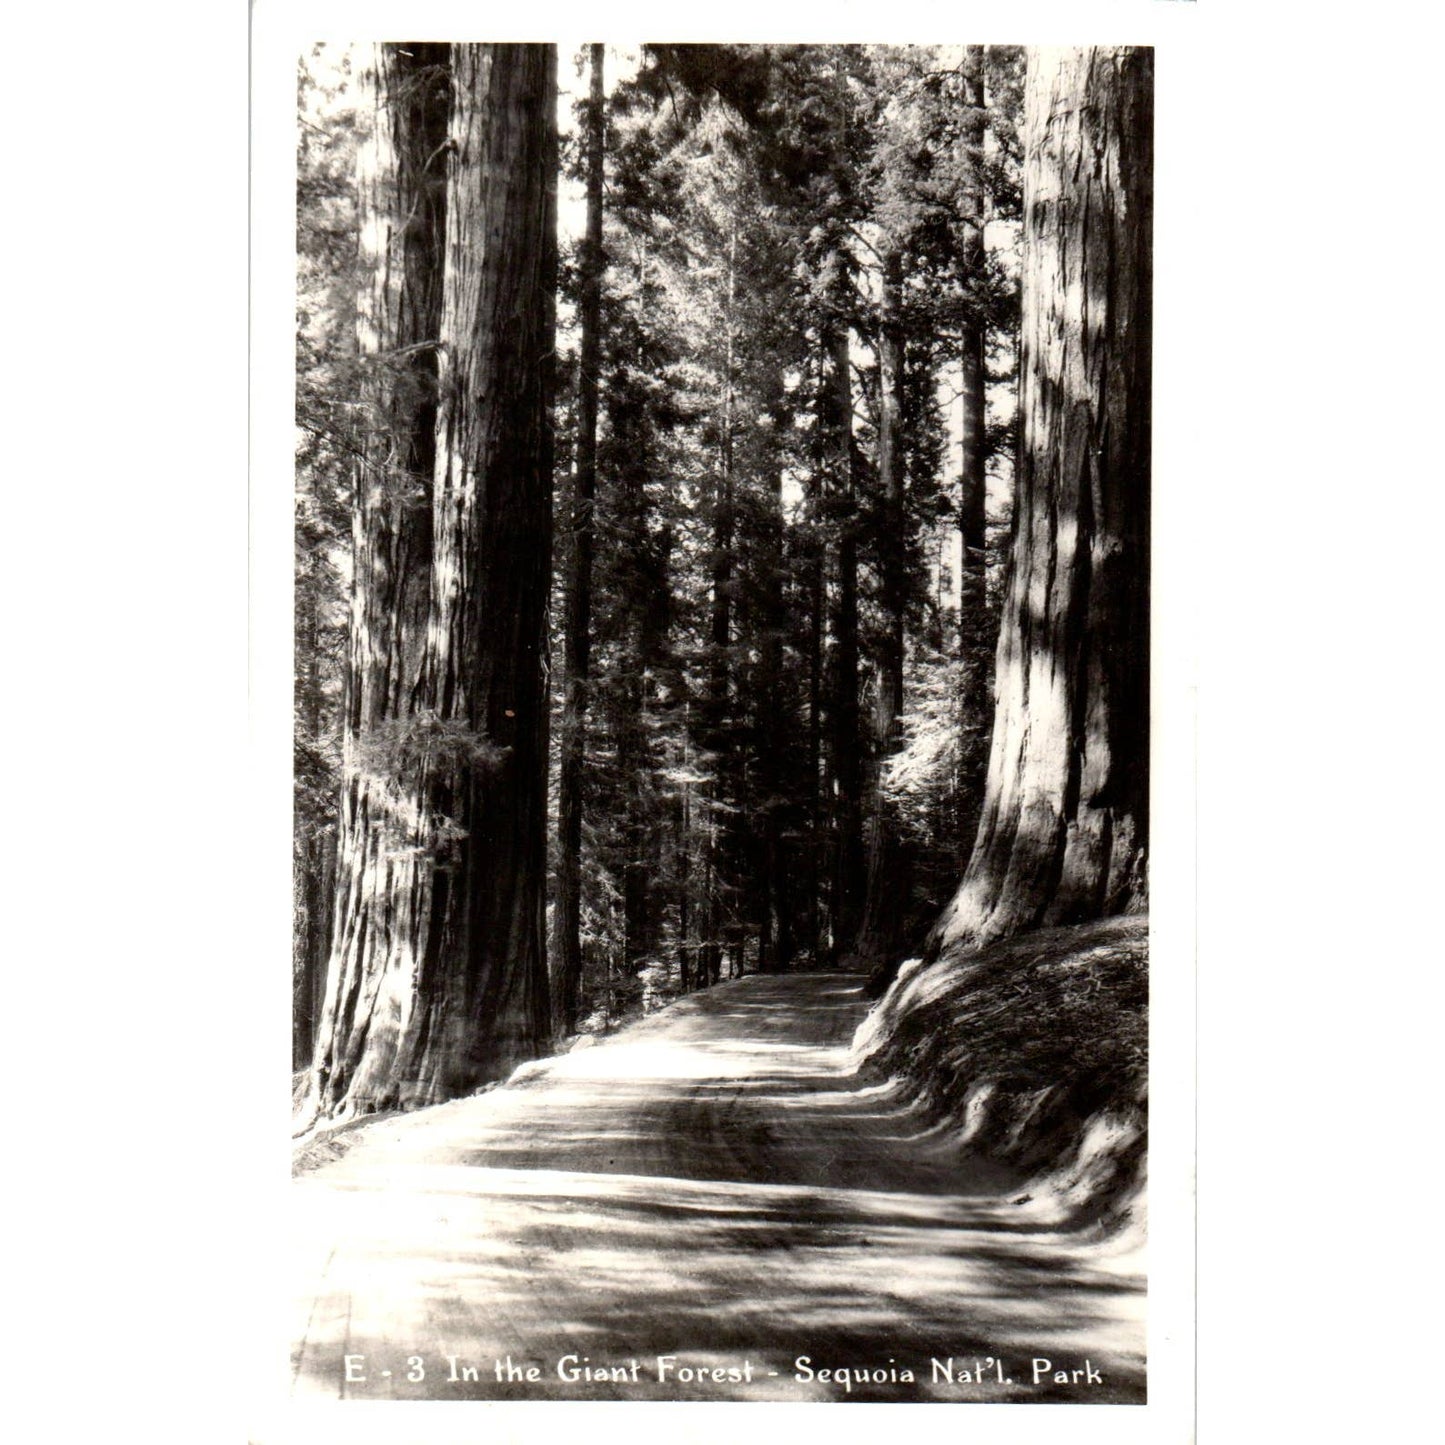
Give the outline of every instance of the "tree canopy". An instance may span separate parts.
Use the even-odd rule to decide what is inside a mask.
[[[735,973],[841,965],[886,971],[927,938],[963,877],[980,825],[998,830],[994,657],[1013,674],[1035,569],[1049,566],[1035,479],[1058,449],[1045,420],[1049,298],[1072,283],[1040,260],[1053,236],[1034,214],[1047,183],[1038,87],[1061,63],[1014,47],[797,45],[594,46],[560,65],[576,104],[552,138],[547,47],[414,44],[316,50],[301,60],[298,160],[297,745],[297,1057],[352,1076],[374,1045],[335,1029],[369,1003],[416,1059],[448,1036],[448,1062],[352,1099],[358,1108],[455,1092],[551,1041]],[[1135,51],[1077,52],[1058,86],[1146,85]],[[1123,497],[1135,610],[1147,581],[1137,432],[1129,433],[1135,489]],[[1148,129],[1139,96],[1079,143],[1102,154]],[[1118,157],[1088,204],[1102,221],[1116,198],[1148,207]],[[1116,603],[1086,590],[1060,606],[1092,637]],[[1147,767],[1147,725],[1117,733],[1137,772]],[[1113,440],[1125,409],[1147,412],[1147,395],[1104,401]],[[384,814],[412,818],[406,839],[362,820]],[[1084,748],[1093,721],[1077,716],[1064,747]],[[1136,689],[1144,666],[1137,646],[1120,665]],[[459,967],[465,985],[448,992],[427,981]],[[1131,256],[1149,246],[1129,212]],[[1090,907],[1132,906],[1118,888]],[[1130,304],[1111,292],[1098,317]]]

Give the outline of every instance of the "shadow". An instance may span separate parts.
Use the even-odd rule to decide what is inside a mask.
[[[806,975],[746,978],[691,998],[597,1046],[552,1062],[526,1084],[403,1118],[296,1185],[300,1324],[293,1361],[296,1393],[373,1399],[1068,1400],[1119,1403],[1144,1399],[1142,1279],[1009,1198],[1018,1175],[984,1160],[963,1158],[895,1091],[865,1084],[849,1067],[847,1045],[866,1005],[858,978]],[[1036,1357],[1082,1376],[1065,1384],[1031,1378]],[[682,1379],[680,1368],[723,1370],[722,1379]],[[866,1378],[823,1378],[821,1370],[868,1371]],[[563,1378],[572,1366],[602,1371],[600,1378]]]

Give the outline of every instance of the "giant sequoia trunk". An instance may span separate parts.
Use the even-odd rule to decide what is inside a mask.
[[[318,1089],[333,1073],[337,1000],[376,967],[399,911],[392,875],[407,870],[397,851],[407,845],[400,822],[405,804],[390,761],[395,742],[406,726],[420,674],[430,582],[432,477],[435,453],[437,342],[440,324],[446,205],[446,144],[450,99],[450,49],[447,45],[376,45],[361,76],[361,93],[369,99],[369,134],[358,155],[358,197],[361,279],[358,296],[357,330],[362,428],[352,511],[352,579],[344,682],[343,773],[334,918],[325,989],[313,1031]]]
[[[1013,551],[997,658],[997,704],[983,816],[964,879],[930,938],[930,954],[955,941],[977,944],[1034,926],[1067,923],[1126,911],[1144,903],[1148,813],[1148,537],[1151,351],[1152,51],[1125,47],[1031,51],[1026,86],[1020,445]]]
[[[546,717],[543,666],[551,536],[550,360],[553,346],[555,58],[550,45],[459,45],[451,48],[451,115],[445,135],[431,152],[409,135],[395,149],[446,163],[444,246],[432,230],[416,242],[442,274],[440,311],[413,346],[438,353],[429,581],[423,634],[413,628],[420,562],[380,580],[364,564],[372,550],[365,515],[358,520],[358,576],[349,682],[348,777],[336,930],[313,1081],[316,1105],[328,1114],[427,1105],[499,1077],[540,1050],[549,1032],[543,939]],[[396,180],[377,186],[385,211],[362,199],[371,288],[363,297],[363,346],[373,297],[409,266],[410,252],[395,243],[417,223],[400,164]],[[401,60],[401,47],[382,47],[377,96],[395,126],[405,115],[383,89],[385,67]],[[394,700],[385,711],[369,699],[381,692]],[[378,334],[375,353],[396,350]]]

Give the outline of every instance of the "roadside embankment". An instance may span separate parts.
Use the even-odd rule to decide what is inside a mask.
[[[1026,1171],[1025,1196],[1067,1227],[1091,1227],[1108,1234],[1142,1235],[1147,1125],[1148,916],[1134,915],[1020,935],[976,951],[947,950],[929,966],[910,960],[856,1032],[853,1049],[864,1072],[900,1084],[959,1146]]]

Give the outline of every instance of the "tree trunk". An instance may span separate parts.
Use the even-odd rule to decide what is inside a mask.
[[[729,241],[725,282],[722,392],[719,401],[719,445],[714,489],[711,549],[710,648],[706,705],[706,746],[713,756],[711,781],[706,787],[717,804],[736,797],[736,752],[730,696],[733,579],[736,508],[734,461],[735,354],[734,313],[736,294],[737,219],[733,220]],[[722,948],[726,910],[722,894],[727,884],[726,865],[732,854],[732,826],[723,807],[714,807],[707,833],[704,894],[700,920],[702,973],[707,984],[715,984],[721,976]]]
[[[336,840],[334,828],[328,827],[307,833],[294,851],[294,893],[297,915],[293,951],[293,1071],[307,1068],[312,1060],[323,1007],[329,949],[329,928],[335,895]]]
[[[619,771],[623,781],[623,813],[620,830],[624,841],[622,875],[623,931],[623,963],[627,976],[635,976],[637,968],[654,949],[656,914],[654,892],[658,875],[658,825],[647,786],[651,763],[648,734],[646,673],[649,653],[644,624],[632,670],[624,679],[622,689],[623,708],[617,751]]]
[[[800,923],[803,945],[815,966],[820,955],[823,880],[823,844],[824,836],[822,786],[823,645],[825,625],[825,555],[815,494],[813,501],[813,524],[806,542],[805,574],[807,593],[807,659],[808,675],[807,782],[805,790],[806,824],[804,835],[810,846],[801,871],[804,897]]]
[[[1021,434],[1013,552],[997,659],[997,702],[983,819],[962,884],[933,931],[929,954],[955,942],[978,944],[1028,928],[1107,916],[1143,905],[1148,821],[1148,531],[1150,420],[1152,185],[1152,51],[1126,47],[1031,51],[1026,84]]]
[[[293,964],[292,1071],[307,1069],[313,1057],[328,960],[334,897],[335,825],[308,808],[304,813],[298,796],[293,834]],[[298,662],[304,662],[304,672],[295,694],[297,731],[315,746],[323,732],[319,599],[315,584],[296,588],[295,646]]]
[[[542,678],[551,544],[551,370],[555,260],[555,55],[551,45],[464,45],[452,47],[452,105],[449,129],[432,528],[433,546],[425,641],[411,715],[396,739],[385,796],[374,796],[357,845],[350,840],[316,1071],[318,1102],[326,1114],[346,1114],[435,1103],[502,1076],[543,1047],[549,1030],[543,933],[547,716]]]
[[[889,246],[884,256],[878,354],[879,389],[877,447],[880,524],[877,538],[882,626],[877,658],[873,724],[875,751],[866,833],[866,878],[862,916],[849,953],[855,966],[883,962],[901,942],[908,892],[897,822],[883,786],[887,758],[900,747],[904,686],[906,590],[906,526],[901,415],[904,346],[901,323],[902,261],[897,249]]]
[[[558,957],[555,990],[559,1032],[564,1035],[576,1032],[582,972],[581,927],[581,851],[583,808],[582,795],[590,662],[600,348],[600,311],[603,268],[604,44],[590,46],[591,77],[586,126],[587,232],[580,253],[580,351],[578,384],[579,406],[575,484],[571,522],[571,574],[568,586],[559,779]]]
[[[416,44],[375,46],[361,78],[362,93],[370,99],[369,134],[358,155],[358,214],[362,273],[356,312],[362,430],[352,509],[352,573],[342,721],[343,775],[334,918],[326,988],[315,1031],[316,1103],[330,1074],[337,1000],[348,994],[341,975],[357,976],[384,946],[401,903],[388,889],[397,848],[404,847],[401,788],[393,766],[396,736],[404,724],[420,674],[430,579],[432,475],[435,451],[437,348],[441,312],[450,72],[449,46]]]
[[[987,598],[987,491],[985,423],[987,338],[982,301],[986,216],[981,171],[986,135],[985,46],[967,46],[963,69],[965,111],[963,129],[967,181],[963,201],[961,262],[971,301],[965,313],[960,355],[962,391],[960,532],[959,655],[962,668],[957,810],[953,822],[963,863],[976,830],[983,796],[989,732],[992,631]]]
[[[864,890],[864,862],[861,821],[862,766],[859,697],[859,670],[856,485],[855,476],[849,336],[844,324],[830,337],[833,433],[836,448],[834,508],[838,535],[836,607],[833,624],[834,650],[830,704],[830,771],[833,788],[832,807],[833,859],[830,919],[834,954],[856,934]]]
[[[779,440],[788,425],[785,400],[785,377],[780,365],[768,369],[765,408],[771,423],[762,467],[765,474],[761,543],[760,632],[754,696],[759,750],[761,859],[759,971],[786,971],[794,953],[793,876],[786,841],[790,780],[787,776],[790,718],[783,704],[785,681],[783,673],[785,535],[783,458]]]

